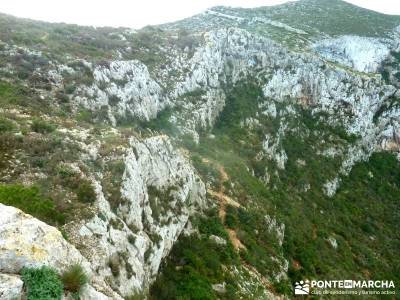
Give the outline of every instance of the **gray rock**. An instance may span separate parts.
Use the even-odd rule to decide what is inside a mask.
[[[23,283],[19,276],[18,275],[0,274],[0,300],[16,300],[21,299],[22,293]]]
[[[218,293],[222,294],[225,293],[226,293],[226,283],[224,282],[220,284],[214,284],[212,285],[212,289]]]
[[[226,240],[218,236],[214,235],[210,235],[209,239],[216,243],[218,245],[226,245],[227,241],[226,243]]]

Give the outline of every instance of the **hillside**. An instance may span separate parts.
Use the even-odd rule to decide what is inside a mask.
[[[35,288],[60,294],[81,299],[292,299],[294,282],[307,279],[393,280],[400,285],[399,230],[400,150],[400,16],[390,16],[360,8],[339,0],[301,0],[281,5],[253,9],[214,7],[203,13],[177,22],[135,30],[124,28],[98,28],[40,22],[0,14],[0,299],[12,299],[32,294]],[[72,288],[65,275],[78,264],[87,280]],[[44,265],[51,267],[45,273],[65,287],[42,283],[33,275]]]

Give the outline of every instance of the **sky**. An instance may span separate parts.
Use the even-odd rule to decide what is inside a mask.
[[[210,7],[220,5],[246,7],[254,7],[280,4],[286,2],[285,0],[0,0],[0,12],[7,13],[15,16],[53,22],[62,22],[82,25],[124,27],[140,28],[147,25],[152,25],[174,21],[199,13]],[[345,0],[348,2],[370,9],[389,14],[396,14],[400,15],[400,0]]]

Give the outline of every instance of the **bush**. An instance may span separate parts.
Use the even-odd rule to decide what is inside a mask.
[[[81,266],[77,264],[73,265],[61,275],[61,278],[64,285],[64,289],[69,291],[73,293],[79,293],[79,292],[84,285],[88,282],[88,278],[86,274]]]
[[[120,261],[118,255],[119,254],[115,254],[109,258],[109,260],[108,265],[111,270],[112,273],[114,277],[115,277],[119,276],[120,272]]]
[[[96,199],[96,194],[93,187],[90,182],[86,181],[84,181],[80,183],[80,184],[77,191],[77,196],[79,201],[85,203],[93,203]]]
[[[39,189],[35,186],[30,187],[26,187],[21,185],[0,185],[0,203],[16,207],[29,214],[43,221],[53,224],[63,224],[65,218],[63,214],[55,210],[54,203],[50,199],[46,199],[41,196]]]
[[[21,272],[21,276],[25,286],[27,293],[27,300],[48,300],[61,299],[63,291],[63,285],[58,274],[52,269],[48,267],[44,266],[40,268],[23,268]]]
[[[130,244],[135,245],[136,237],[134,235],[130,234],[129,236],[128,234],[128,241]]]
[[[68,94],[73,94],[75,92],[76,88],[76,86],[71,84],[69,86],[68,84],[65,88],[65,93]]]
[[[5,118],[1,117],[0,118],[0,133],[2,132],[6,132],[11,131],[13,130],[15,126],[14,125],[11,121]]]
[[[52,132],[56,129],[55,128],[53,125],[41,120],[34,120],[31,126],[32,131],[44,134]]]

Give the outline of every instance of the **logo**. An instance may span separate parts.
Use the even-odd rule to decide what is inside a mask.
[[[295,286],[294,293],[296,295],[308,295],[310,291],[310,284],[308,280],[303,281],[303,280],[299,282],[295,282]]]
[[[299,295],[355,295],[394,295],[396,294],[394,281],[390,280],[302,280],[294,283],[294,295],[298,296]]]

